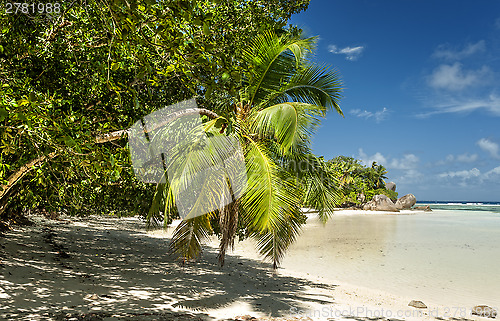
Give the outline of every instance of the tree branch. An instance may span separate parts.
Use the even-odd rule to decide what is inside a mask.
[[[24,165],[20,168],[8,178],[7,184],[3,185],[0,193],[0,199],[9,192],[9,191],[16,183],[33,169],[43,163],[47,159],[51,159],[57,156],[56,152],[49,153],[51,154],[41,156],[31,161]]]
[[[154,124],[152,128],[148,128],[149,131],[155,130],[183,116],[196,114],[208,116],[212,119],[218,118],[219,116],[218,114],[212,111],[206,109],[200,108],[188,108],[171,114],[161,122]],[[128,129],[126,130],[121,130],[97,136],[96,139],[96,143],[103,143],[112,141],[120,139],[124,137],[128,134],[130,130]]]

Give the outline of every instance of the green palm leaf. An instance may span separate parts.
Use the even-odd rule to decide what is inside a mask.
[[[343,116],[343,113],[339,105],[339,101],[341,97],[342,87],[342,82],[337,72],[333,72],[324,66],[318,66],[309,64],[300,69],[284,83],[281,86],[278,90],[269,94],[261,104],[265,105],[283,103],[289,101],[301,102],[317,106],[322,112],[323,117],[326,111],[333,110]]]
[[[293,102],[288,102],[271,106],[262,110],[258,111],[255,115],[253,123],[253,130],[263,136],[269,136],[277,140],[281,147],[283,152],[288,151],[292,146],[296,146],[300,143],[308,140],[319,123],[319,117],[321,112],[319,108],[315,105]]]
[[[321,222],[326,223],[326,222],[330,216],[341,203],[341,196],[333,182],[335,181],[335,177],[331,173],[318,171],[312,173],[304,180],[305,184],[305,193],[303,201],[303,206],[313,208],[318,210],[318,216]]]
[[[292,207],[286,208],[280,208],[278,214],[277,212],[269,228],[253,233],[252,237],[257,239],[257,248],[260,254],[273,262],[273,268],[276,269],[281,261],[290,245],[294,242],[301,230],[301,226],[304,224],[306,219],[304,215],[300,213],[300,209],[296,206]]]
[[[296,187],[290,177],[285,178],[287,172],[280,172],[278,167],[267,154],[265,145],[247,138],[249,140],[246,153],[248,185],[246,193],[242,196],[240,203],[243,210],[242,218],[252,232],[252,236],[258,239],[258,251],[267,258],[272,260],[276,267],[289,245],[293,242],[300,230],[301,215],[298,208],[299,200]]]
[[[246,191],[241,200],[241,205],[247,214],[246,220],[255,230],[263,230],[269,227],[271,218],[278,205],[277,203],[284,200],[277,199],[275,185],[277,178],[277,166],[267,154],[265,146],[261,143],[252,140],[251,138],[247,137],[248,141],[246,148],[245,158],[246,162],[248,183]],[[289,200],[292,205],[293,200]]]
[[[248,78],[249,85],[247,89],[247,103],[252,106],[254,102],[262,100],[266,95],[278,89],[282,80],[288,78],[298,68],[306,53],[312,49],[315,38],[301,39],[285,36],[278,37],[272,32],[268,32],[257,37],[243,52],[243,60],[247,62],[251,67]]]
[[[204,215],[202,216],[198,216],[187,220],[183,220],[175,229],[170,245],[170,251],[188,260],[195,258],[200,255],[202,242],[208,238],[213,232],[210,222],[210,215]]]

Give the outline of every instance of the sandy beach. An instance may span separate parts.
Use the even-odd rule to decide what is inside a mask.
[[[438,318],[484,319],[470,315],[470,311],[447,311],[445,307],[426,302],[428,309],[418,309],[407,306],[410,300],[418,300],[418,297],[398,296],[386,291],[353,285],[303,271],[300,266],[315,263],[302,260],[294,265],[297,258],[292,255],[283,261],[283,268],[273,271],[270,264],[261,261],[249,240],[237,243],[234,253],[227,257],[225,266],[221,269],[217,264],[216,239],[208,243],[199,259],[183,266],[175,257],[168,255],[169,230],[146,231],[144,222],[137,218],[119,218],[100,216],[81,218],[65,218],[56,221],[33,215],[36,225],[17,228],[0,236],[0,320],[233,320],[240,316],[248,315],[257,318],[286,317],[290,320],[330,320],[347,319],[364,320],[381,319],[430,320]],[[340,216],[360,215],[355,211],[341,211]]]

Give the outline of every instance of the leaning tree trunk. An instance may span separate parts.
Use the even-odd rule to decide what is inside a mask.
[[[10,200],[16,194],[16,190],[12,188],[26,175],[36,167],[42,165],[47,160],[53,159],[58,155],[54,152],[47,155],[44,155],[32,160],[24,165],[20,168],[8,178],[7,183],[1,186],[0,195],[0,218],[7,208]],[[205,115],[213,119],[217,118],[220,116],[212,111],[201,108],[191,108],[172,113],[166,118],[147,130],[154,130],[171,122],[183,116],[196,114]],[[129,130],[121,130],[102,135],[96,136],[96,143],[105,143],[123,138],[128,135]]]
[[[15,194],[16,189],[13,189],[19,181],[36,167],[44,163],[48,159],[52,159],[58,155],[54,152],[47,155],[43,155],[35,159],[34,159],[22,166],[8,178],[7,183],[1,186],[0,197],[0,217],[8,207],[10,197]]]

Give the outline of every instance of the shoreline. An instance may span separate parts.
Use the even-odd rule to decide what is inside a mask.
[[[114,320],[151,320],[163,313],[179,320],[193,320],[229,320],[242,315],[264,318],[269,317],[299,317],[325,320],[329,318],[366,320],[371,317],[395,318],[399,312],[418,315],[401,318],[408,320],[432,320],[439,316],[447,317],[445,307],[434,306],[427,302],[429,309],[419,310],[408,306],[409,300],[420,299],[395,296],[387,292],[362,287],[299,272],[286,268],[279,268],[275,274],[268,263],[263,262],[248,249],[251,244],[236,243],[234,252],[228,255],[225,268],[220,269],[217,264],[215,241],[210,242],[199,260],[183,266],[174,258],[167,255],[169,235],[173,229],[146,232],[144,222],[136,218],[117,218],[102,216],[85,218],[66,218],[62,221],[53,221],[40,217],[34,217],[36,225],[18,228],[1,236],[0,294],[3,304],[0,308],[0,318],[16,320],[64,320],[79,313],[100,313]],[[486,320],[466,314],[467,319]],[[350,216],[357,213],[345,212]]]
[[[417,210],[413,209],[407,210],[400,210],[399,212],[379,211],[370,210],[346,209],[336,209],[334,213],[334,215],[409,215],[414,214],[431,213],[433,212],[427,212],[423,210]]]

